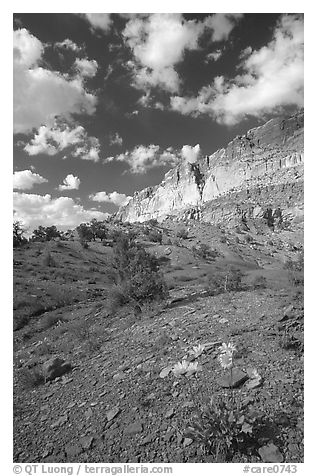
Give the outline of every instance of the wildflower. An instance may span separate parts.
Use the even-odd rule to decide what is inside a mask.
[[[232,357],[233,352],[236,351],[236,347],[233,344],[229,343],[228,345],[224,343],[223,343],[221,347],[219,347],[219,350],[221,354],[230,354]]]
[[[187,372],[189,364],[189,362],[185,360],[184,360],[181,362],[176,363],[172,369],[173,374],[177,377],[181,375],[183,375]]]
[[[228,352],[227,353],[223,353],[218,356],[218,358],[223,369],[231,369],[233,365],[233,361],[232,356],[233,355]]]
[[[181,361],[183,362],[177,362],[172,369],[173,374],[177,377],[184,375],[189,376],[197,372],[201,369],[197,362],[191,363],[190,363],[186,360]]]
[[[193,346],[193,348],[194,349],[190,350],[190,354],[194,356],[194,358],[197,358],[204,352],[205,346],[200,344],[197,346]]]

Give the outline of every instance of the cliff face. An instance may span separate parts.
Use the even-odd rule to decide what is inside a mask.
[[[214,222],[223,219],[223,213],[215,213],[220,203],[227,203],[227,207],[232,208],[232,203],[237,201],[244,205],[246,200],[251,200],[251,208],[262,207],[264,202],[269,205],[278,206],[282,200],[284,206],[286,195],[291,193],[288,201],[302,202],[302,191],[304,148],[304,113],[300,112],[292,116],[281,119],[272,119],[262,126],[249,130],[244,136],[238,136],[230,142],[226,148],[218,150],[211,155],[200,159],[195,164],[182,163],[169,171],[159,185],[135,193],[131,201],[124,207],[119,210],[118,215],[122,220],[132,222],[137,221],[141,222],[154,218],[161,220],[171,215],[182,216],[186,218],[198,218]],[[287,203],[292,207],[294,203]],[[296,200],[291,197],[296,196]]]

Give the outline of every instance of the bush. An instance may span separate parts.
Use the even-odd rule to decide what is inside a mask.
[[[81,238],[80,243],[83,249],[88,249],[89,247],[88,242],[82,239]]]
[[[161,244],[163,236],[161,231],[157,230],[150,230],[147,235],[148,236],[148,240],[152,242],[156,242]]]
[[[179,230],[178,231],[176,235],[178,237],[182,239],[186,239],[188,238],[188,234],[189,234],[187,230],[184,228],[183,228]]]
[[[209,274],[207,278],[206,290],[212,295],[233,291],[238,291],[242,289],[242,279],[243,275],[239,269],[233,267],[229,267],[224,270],[217,273]]]
[[[129,299],[141,304],[146,302],[160,300],[164,299],[167,295],[167,287],[162,275],[159,270],[158,259],[151,255],[140,245],[135,243],[134,238],[129,235],[122,234],[118,239],[114,247],[114,266],[117,271],[117,282],[121,287],[124,293]]]
[[[202,243],[197,248],[193,245],[192,250],[195,256],[202,259],[207,260],[214,259],[220,255],[220,253],[215,250],[212,250],[208,244]]]
[[[19,375],[19,381],[22,387],[27,390],[30,390],[44,383],[44,378],[42,374],[36,369],[32,369],[24,368],[20,370]]]
[[[267,286],[267,279],[263,276],[256,276],[253,281],[252,283],[252,287],[255,289],[266,288]]]

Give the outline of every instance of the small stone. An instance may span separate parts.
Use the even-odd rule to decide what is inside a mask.
[[[183,445],[185,447],[189,446],[193,441],[191,438],[184,438]]]
[[[229,322],[229,320],[225,318],[221,318],[219,321],[219,323],[224,324],[225,324]]]
[[[85,400],[83,403],[82,401],[79,405],[78,403],[78,408],[80,408],[86,405],[87,402]]]
[[[233,369],[231,375],[231,371],[224,376],[223,376],[217,379],[217,382],[221,387],[226,388],[235,388],[243,384],[248,378],[247,374],[239,369]]]
[[[87,420],[88,419],[91,417],[92,417],[93,413],[92,409],[90,408],[84,413]]]
[[[258,451],[261,458],[264,463],[281,463],[285,460],[283,456],[277,447],[272,443],[269,444],[261,447]]]
[[[129,435],[134,435],[143,431],[143,427],[141,422],[134,422],[126,427],[124,431],[124,434]]]
[[[118,414],[120,411],[121,410],[117,407],[114,407],[114,408],[107,412],[106,415],[108,422],[109,422],[115,418]]]
[[[160,378],[164,378],[169,375],[169,374],[173,367],[173,365],[170,365],[166,367],[162,369],[162,370],[159,375]]]
[[[94,438],[90,436],[81,437],[79,441],[83,449],[88,450],[91,446],[94,439]]]
[[[113,379],[115,380],[118,380],[119,381],[124,379],[125,377],[125,376],[124,372],[121,371],[117,373],[118,374],[113,375]]]
[[[68,419],[68,416],[67,415],[63,415],[65,416],[60,417],[56,422],[51,425],[51,428],[55,428],[60,426],[66,423]]]
[[[171,418],[174,414],[174,410],[173,408],[169,410],[168,410],[166,414],[165,413],[165,418]]]

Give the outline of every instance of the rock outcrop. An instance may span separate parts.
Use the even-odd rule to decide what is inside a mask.
[[[252,129],[242,136],[238,136],[229,143],[227,147],[219,150],[209,156],[201,158],[194,164],[184,162],[167,172],[163,180],[159,185],[136,192],[128,204],[119,210],[118,216],[122,221],[141,222],[154,218],[161,221],[170,215],[187,219],[198,219],[216,223],[225,219],[229,220],[238,214],[243,221],[243,215],[254,218],[272,213],[282,216],[302,216],[303,210],[304,112],[300,111],[292,116],[272,119],[263,125]]]

